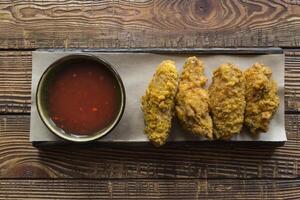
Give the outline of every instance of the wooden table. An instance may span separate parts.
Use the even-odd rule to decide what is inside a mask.
[[[190,0],[180,1],[146,0],[127,1],[123,0],[85,1],[68,0],[38,1],[2,0],[0,4],[0,178],[0,199],[105,199],[109,198],[174,199],[300,199],[300,20],[300,0],[295,0],[252,0],[213,0]],[[168,145],[162,148],[155,148],[151,146],[137,147],[122,145],[107,146],[79,149],[75,147],[59,147],[39,150],[33,147],[29,141],[30,94],[31,82],[31,51],[40,48],[138,48],[140,47],[165,47],[169,48],[186,47],[283,47],[286,55],[285,65],[286,127],[288,139],[284,146],[277,147],[272,145],[255,143],[248,144],[224,143],[208,143]]]

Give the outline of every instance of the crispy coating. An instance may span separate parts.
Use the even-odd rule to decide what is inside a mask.
[[[261,64],[256,63],[244,72],[244,74],[246,81],[246,101],[245,120],[245,124],[250,130],[251,134],[256,134],[260,132],[265,132],[268,130],[268,126],[271,119],[276,111],[279,105],[279,97],[277,91],[277,86],[275,82],[271,78],[272,72],[270,68]]]
[[[174,100],[176,94],[178,81],[178,74],[174,61],[166,60],[159,64],[153,77],[146,91],[146,94],[142,97],[141,101],[142,105],[142,109],[144,113],[145,128],[145,132],[150,140],[155,146],[159,146],[164,145],[166,141],[170,132],[171,126],[171,122],[175,105]]]
[[[242,71],[235,66],[231,64],[222,64],[213,74],[212,83],[209,88],[210,106],[213,121],[214,131],[214,137],[218,139],[228,139],[237,134],[241,131],[243,125],[244,117],[244,112],[246,103],[245,100],[245,79],[243,75]]]
[[[179,120],[182,126],[187,130],[197,135],[204,136],[210,139],[213,137],[212,131],[212,120],[209,114],[208,96],[208,92],[203,88],[208,80],[204,75],[204,66],[202,62],[195,57],[189,57],[184,64],[183,71],[181,75],[178,87],[178,92],[176,96],[176,113]]]

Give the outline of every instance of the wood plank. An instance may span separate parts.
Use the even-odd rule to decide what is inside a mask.
[[[0,199],[145,199],[222,199],[226,200],[239,199],[255,200],[264,199],[299,199],[300,195],[300,180],[244,180],[228,179],[222,180],[190,179],[173,180],[165,179],[141,179],[119,180],[75,180],[65,179],[61,180],[57,179],[51,180],[18,180],[2,180],[0,186]]]
[[[300,6],[297,0],[282,1],[278,0],[267,1],[263,0],[253,1],[232,1],[222,0],[206,1],[200,0],[178,1],[153,0],[133,1],[118,0],[88,1],[71,0],[57,1],[33,1],[27,2],[19,0],[12,1],[6,0],[0,2],[1,29],[0,34],[0,48],[4,49],[35,48],[88,48],[155,47],[257,47],[268,46],[297,47],[300,43]]]
[[[245,179],[252,178],[295,178],[299,177],[300,153],[299,141],[300,133],[300,115],[287,114],[286,119],[286,126],[289,141],[283,146],[278,147],[264,143],[246,143],[224,142],[222,143],[212,142],[192,144],[169,144],[161,148],[156,148],[149,145],[145,145],[137,147],[133,146],[116,144],[97,146],[87,148],[75,146],[63,147],[55,147],[39,150],[33,147],[29,141],[29,116],[23,115],[16,115],[0,116],[0,178],[110,178],[221,178],[241,178]]]
[[[27,51],[0,51],[0,114],[17,113],[30,113],[31,85],[31,52]],[[300,112],[300,86],[298,86],[300,82],[300,52],[289,51],[285,51],[286,56],[285,65],[285,103],[287,112]]]
[[[31,51],[5,51],[0,53],[0,113],[30,113],[31,93]]]
[[[285,51],[285,101],[285,110],[289,112],[300,112],[300,51]]]

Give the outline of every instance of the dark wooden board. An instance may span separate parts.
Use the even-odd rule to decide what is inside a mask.
[[[286,114],[286,123],[288,140],[284,146],[277,146],[255,143],[248,144],[224,143],[211,143],[171,145],[167,145],[161,148],[156,148],[151,145],[146,145],[137,147],[124,145],[100,145],[87,148],[69,147],[52,147],[39,150],[33,147],[29,141],[29,116],[19,115],[4,115],[0,116],[0,178],[118,178],[297,178],[300,174],[299,168],[300,162],[300,150],[298,142],[300,131],[300,115],[294,114]]]
[[[283,49],[278,47],[267,47],[263,48],[96,48],[82,49],[83,52],[105,52],[112,53],[110,52],[125,53],[155,53],[176,54],[190,54],[194,53],[201,54],[239,54],[245,55],[258,54],[281,54],[283,53]],[[60,51],[79,50],[77,49],[39,49],[37,50],[54,52],[56,51]]]
[[[205,0],[170,1],[160,0],[126,1],[122,0],[82,1],[72,1],[68,0],[60,1],[19,1],[2,0],[0,4],[0,28],[0,48],[5,49],[44,48],[94,48],[169,47],[262,47],[270,46],[297,47],[300,43],[300,6],[298,0],[289,0],[285,1],[277,0],[268,1],[264,0],[253,1]]]

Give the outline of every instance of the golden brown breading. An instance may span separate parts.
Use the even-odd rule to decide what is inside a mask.
[[[175,105],[174,100],[176,94],[178,81],[178,74],[174,61],[166,60],[159,64],[153,77],[146,91],[146,94],[142,97],[141,101],[142,105],[142,109],[144,113],[145,128],[145,132],[152,143],[156,146],[160,146],[165,144],[169,134],[171,126],[171,122]]]
[[[279,97],[277,93],[277,87],[276,83],[272,80],[270,80],[272,73],[270,68],[261,64],[256,63],[244,72],[245,77],[246,81],[246,100],[245,121],[245,125],[249,128],[251,133],[255,134],[261,132],[261,131],[266,132],[268,129],[269,122],[276,111],[279,105]]]
[[[176,96],[176,113],[179,120],[184,128],[189,131],[197,135],[204,136],[210,139],[212,138],[212,120],[209,114],[208,95],[207,91],[203,88],[208,80],[204,75],[204,66],[202,62],[195,57],[189,57],[185,62],[178,87],[178,92]]]
[[[213,121],[214,131],[214,136],[218,139],[229,139],[234,135],[240,132],[242,128],[244,119],[245,101],[245,79],[241,70],[240,70],[235,66],[231,64],[222,64],[213,74],[212,83],[209,88],[210,106]]]

